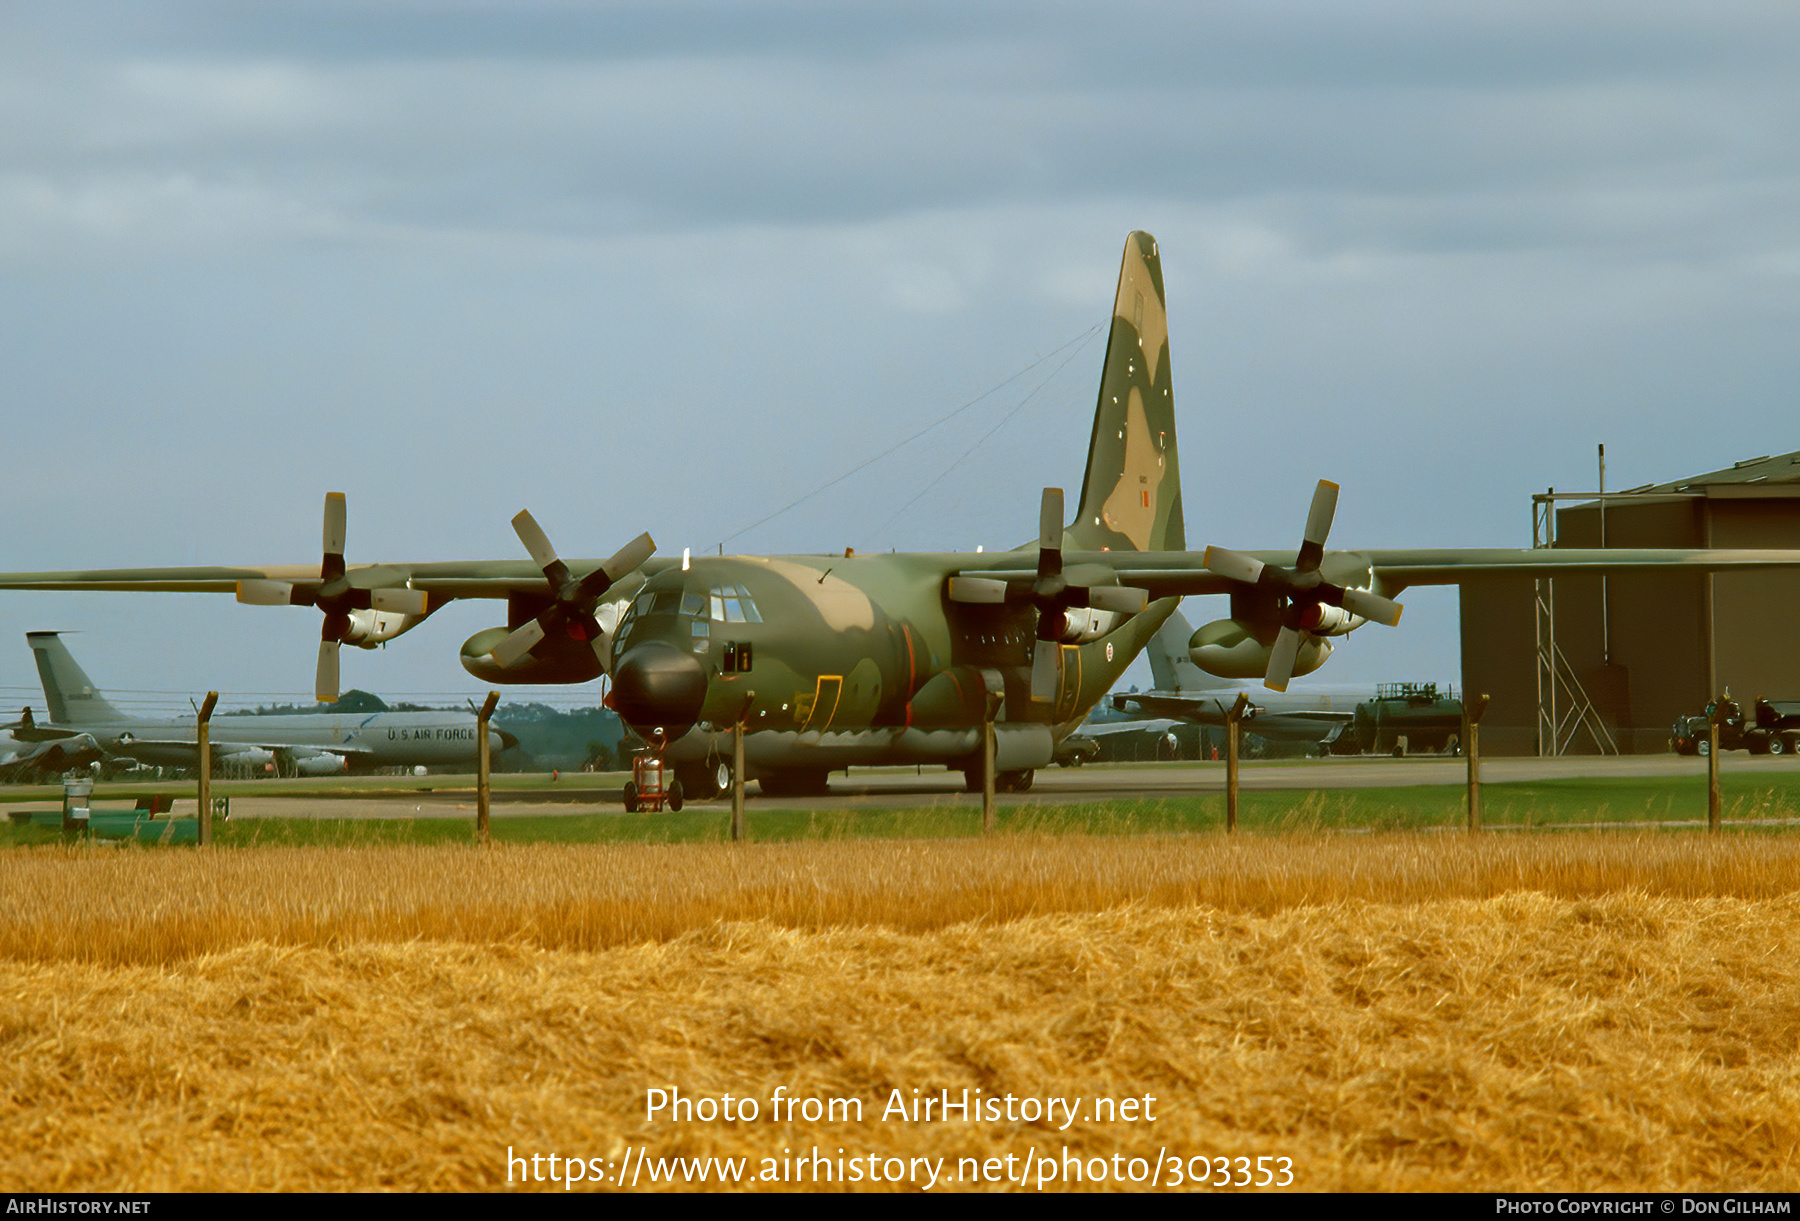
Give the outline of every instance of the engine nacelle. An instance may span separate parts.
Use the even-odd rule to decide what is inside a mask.
[[[327,752],[323,752],[313,755],[297,756],[291,761],[295,775],[311,777],[346,774],[349,770],[346,758]]]
[[[491,653],[511,632],[507,627],[494,627],[478,632],[461,646],[460,659],[466,671],[481,681],[493,684],[526,684],[537,685],[583,683],[599,677],[602,672],[601,663],[590,643],[559,636],[547,637],[515,665],[502,669]]]
[[[425,615],[411,615],[393,611],[362,609],[349,612],[350,626],[341,638],[342,642],[371,650],[403,633],[425,620]]]
[[[1317,622],[1303,622],[1304,629],[1316,636],[1338,636],[1345,635],[1364,624],[1366,620],[1338,606],[1320,605],[1311,609]]]
[[[1208,673],[1224,678],[1261,678],[1267,673],[1274,635],[1265,643],[1238,620],[1230,618],[1211,622],[1196,630],[1189,640],[1189,654],[1193,663]],[[1332,646],[1326,641],[1309,637],[1302,642],[1295,661],[1293,676],[1302,676],[1317,670],[1332,653]]]
[[[1070,608],[1064,612],[1063,629],[1059,636],[1060,642],[1066,644],[1080,644],[1097,640],[1110,633],[1123,623],[1129,616],[1118,612],[1093,608]]]

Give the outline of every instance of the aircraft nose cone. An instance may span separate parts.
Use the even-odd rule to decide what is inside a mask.
[[[668,742],[680,737],[697,721],[707,692],[707,680],[701,663],[694,657],[662,641],[648,641],[631,648],[617,663],[613,673],[612,705],[628,725],[647,738],[659,729]]]

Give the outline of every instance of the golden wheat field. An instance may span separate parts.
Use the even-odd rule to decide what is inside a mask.
[[[565,1190],[566,1182],[518,1181],[578,1158],[582,1189],[719,1186],[767,1188],[1000,1189],[1138,1188],[1263,1181],[1283,1172],[1299,1190],[1794,1190],[1800,1183],[1800,838],[1647,836],[1000,837],[984,841],[846,841],[746,846],[278,848],[223,851],[19,850],[0,855],[0,1181],[10,1190],[508,1189]],[[1016,1113],[914,1122],[889,1106],[964,1092]],[[698,1112],[645,1115],[651,1089],[678,1090]],[[816,1100],[813,1114],[781,1115],[775,1098]],[[705,1117],[729,1093],[737,1118]]]

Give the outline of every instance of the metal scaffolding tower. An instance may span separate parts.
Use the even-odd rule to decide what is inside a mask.
[[[1600,717],[1570,663],[1556,643],[1555,578],[1544,577],[1536,579],[1534,619],[1536,646],[1537,742],[1539,757],[1562,756],[1584,730],[1592,739],[1600,754],[1620,754],[1618,745]],[[1533,548],[1554,547],[1556,526],[1555,503],[1558,499],[1600,500],[1604,503],[1606,493],[1558,493],[1551,487],[1543,494],[1533,494]]]

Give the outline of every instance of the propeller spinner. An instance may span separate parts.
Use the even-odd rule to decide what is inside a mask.
[[[1140,613],[1148,604],[1147,590],[1111,583],[1111,570],[1103,566],[1081,565],[1065,571],[1063,562],[1064,496],[1061,488],[1044,488],[1040,508],[1040,531],[1037,569],[1028,597],[1037,610],[1036,641],[1033,653],[1031,699],[1045,703],[1057,697],[1060,644],[1067,628],[1067,612],[1071,609],[1090,608],[1126,614]],[[1008,582],[996,578],[958,577],[951,579],[949,595],[953,601],[968,603],[1002,603],[1007,599]]]
[[[352,612],[362,610],[385,611],[408,615],[426,614],[427,594],[409,587],[410,570],[383,564],[348,570],[344,558],[347,517],[346,497],[342,492],[327,493],[324,503],[320,584],[315,587],[295,585],[289,582],[259,579],[239,581],[236,593],[238,602],[256,605],[312,605],[324,612],[315,682],[315,697],[322,703],[335,703],[339,693],[339,645],[358,642]]]
[[[1319,570],[1338,499],[1339,485],[1322,479],[1316,488],[1299,553],[1292,570],[1266,564],[1249,555],[1210,545],[1205,552],[1205,566],[1215,574],[1271,592],[1284,604],[1280,631],[1272,650],[1264,682],[1270,690],[1285,691],[1291,679],[1299,650],[1325,617],[1325,607],[1339,607],[1353,615],[1388,626],[1397,625],[1403,609],[1400,604],[1364,589],[1336,585],[1326,580]]]

